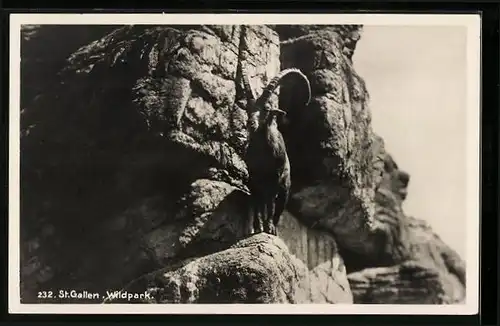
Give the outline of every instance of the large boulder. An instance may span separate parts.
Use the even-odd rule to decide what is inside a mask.
[[[175,263],[146,275],[132,282],[122,290],[127,293],[142,293],[146,292],[144,297],[139,297],[131,302],[154,303],[337,303],[341,302],[352,303],[352,297],[347,285],[344,289],[335,284],[331,286],[315,272],[311,272],[303,262],[291,254],[282,240],[277,237],[261,233],[251,237],[243,239],[227,248],[208,255],[199,257],[195,256]],[[112,297],[105,301],[111,303],[130,302],[128,298]],[[321,286],[324,291],[317,291]]]

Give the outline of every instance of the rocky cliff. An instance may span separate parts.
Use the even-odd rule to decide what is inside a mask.
[[[123,288],[150,292],[153,299],[147,302],[180,303],[458,303],[465,295],[465,266],[460,257],[436,236],[424,222],[405,215],[401,208],[409,178],[384,149],[383,140],[372,131],[368,90],[350,61],[363,28],[357,25],[307,26],[248,26],[243,34],[241,26],[218,25],[160,26],[23,26],[21,54],[21,293],[23,303],[37,302],[36,294],[39,289],[68,288],[95,292]],[[246,99],[241,90],[242,77],[237,67],[244,58],[252,87],[259,93],[282,68],[296,67],[306,74],[311,83],[312,101],[306,106],[304,87],[292,78],[286,79],[269,103],[288,112],[279,124],[287,145],[292,171],[291,199],[278,225],[278,237],[265,234],[248,235],[244,226],[249,201],[247,185],[248,171],[242,158],[248,141]]]

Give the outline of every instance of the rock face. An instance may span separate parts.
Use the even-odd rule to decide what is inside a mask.
[[[378,188],[375,200],[376,206],[376,231],[372,236],[370,242],[374,243],[375,250],[368,256],[364,256],[345,248],[340,252],[348,267],[348,276],[355,302],[360,303],[408,303],[447,304],[463,302],[465,295],[465,264],[458,254],[441,240],[424,221],[405,215],[402,209],[402,203],[406,197],[409,180],[409,174],[399,169],[392,157],[380,147],[379,156],[384,160],[384,171],[383,178]],[[377,140],[380,144],[383,140],[377,136]]]
[[[371,116],[367,105],[369,97],[364,82],[356,73],[349,58],[343,54],[344,45],[341,33],[336,30],[325,29],[312,31],[304,36],[300,32],[296,38],[289,38],[282,42],[281,64],[283,68],[296,67],[304,71],[311,81],[313,99],[308,107],[297,107],[296,103],[304,103],[299,99],[303,93],[293,85],[284,85],[281,90],[280,104],[289,112],[290,124],[284,129],[294,176],[294,192],[290,209],[308,225],[321,227],[334,233],[338,242],[354,250],[366,253],[365,239],[370,235],[374,216],[373,200],[377,183],[383,167],[380,161],[375,160],[373,145],[373,134],[371,128]]]
[[[283,239],[290,252],[296,257],[306,266],[309,271],[308,279],[306,280],[307,298],[307,303],[352,303],[353,299],[346,274],[346,268],[343,260],[339,253],[338,247],[332,235],[323,231],[311,229],[307,227],[296,218],[288,212],[285,212],[280,220],[278,227],[278,236]]]
[[[53,26],[23,26],[22,38],[21,149],[21,298],[24,303],[39,302],[35,295],[39,289],[64,288],[94,292],[125,288],[150,293],[155,303],[436,303],[457,302],[464,297],[465,271],[464,262],[421,221],[405,216],[401,208],[409,178],[384,150],[383,141],[372,132],[366,85],[352,66],[351,58],[361,32],[361,26],[247,26],[245,34],[241,26],[216,25],[162,26]],[[303,84],[289,77],[271,98],[270,105],[288,111],[280,126],[288,149],[292,170],[291,200],[278,225],[278,236],[247,234],[245,224],[248,211],[247,167],[242,158],[247,144],[247,103],[241,89],[242,78],[239,68],[243,58],[256,96],[282,68],[299,67],[311,81],[312,102],[305,108]],[[56,53],[42,50],[59,43]]]

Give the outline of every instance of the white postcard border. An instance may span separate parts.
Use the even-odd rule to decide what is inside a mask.
[[[480,176],[479,172],[480,144],[480,25],[480,14],[441,15],[415,14],[208,14],[32,14],[10,14],[10,54],[9,177],[9,271],[8,275],[9,313],[105,314],[315,314],[371,314],[468,315],[478,313],[479,301],[479,216]],[[467,27],[467,129],[467,216],[466,287],[467,295],[465,304],[459,305],[380,305],[338,304],[334,305],[316,304],[299,305],[279,304],[266,305],[242,304],[112,304],[20,304],[20,278],[19,195],[20,167],[19,162],[20,142],[20,27],[24,24],[67,24],[102,25],[143,24],[147,25],[164,24],[189,24],[191,20],[193,24],[333,24],[339,24],[437,26],[457,25]]]

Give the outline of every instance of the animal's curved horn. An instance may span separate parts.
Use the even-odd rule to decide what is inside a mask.
[[[271,95],[274,91],[280,84],[284,77],[290,74],[296,74],[300,76],[305,82],[307,87],[308,93],[308,98],[306,104],[307,106],[311,99],[311,90],[310,83],[307,77],[299,69],[295,68],[288,68],[283,70],[270,81],[263,91],[262,94],[258,100],[258,106],[263,109],[264,104],[270,99]]]
[[[241,68],[241,70],[243,83],[245,95],[247,99],[247,101],[254,101],[256,98],[254,91],[251,86],[247,71],[244,65],[242,63]]]

